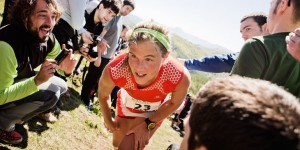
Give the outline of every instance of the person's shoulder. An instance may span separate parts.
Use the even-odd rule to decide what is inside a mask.
[[[172,66],[180,70],[183,70],[184,66],[180,63],[180,61],[171,56],[168,56],[168,58],[166,58],[164,65],[167,66]]]
[[[7,42],[3,41],[0,40],[0,50],[1,48],[0,59],[3,61],[1,62],[6,62],[3,60],[14,59],[16,62],[16,58],[15,53],[12,47]]]
[[[253,37],[245,41],[245,42],[241,50],[241,54],[244,51],[254,52],[257,49],[262,49],[264,46],[265,36],[255,36],[257,37]]]
[[[180,79],[189,80],[190,76],[190,74],[188,70],[181,64],[180,63],[180,62],[171,56],[167,56],[169,57],[167,59],[165,64],[164,62],[165,72],[166,70],[166,75],[169,76],[168,79],[173,80],[173,79],[177,79],[178,77],[178,80],[183,81]]]

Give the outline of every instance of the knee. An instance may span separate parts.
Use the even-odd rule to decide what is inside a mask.
[[[57,102],[59,98],[55,93],[56,92],[49,91],[45,91],[44,108],[45,106],[45,108],[49,108],[49,109],[53,107]]]

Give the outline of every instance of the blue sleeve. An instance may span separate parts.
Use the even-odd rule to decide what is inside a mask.
[[[184,64],[187,69],[190,70],[195,70],[207,72],[216,73],[224,73],[222,72],[230,73],[238,54],[239,53],[229,53],[231,54],[227,54],[210,56],[198,59],[189,59],[185,60]]]

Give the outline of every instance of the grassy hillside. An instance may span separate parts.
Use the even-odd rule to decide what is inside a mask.
[[[225,50],[221,50],[217,48],[215,49],[210,48],[206,48],[200,45],[196,45],[189,41],[176,34],[172,34],[172,46],[173,54],[171,54],[175,57],[182,58],[198,58],[210,55],[221,54],[227,53],[223,51]]]

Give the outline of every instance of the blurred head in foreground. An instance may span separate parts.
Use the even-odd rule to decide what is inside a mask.
[[[189,119],[187,119],[185,124],[186,133],[180,148],[192,150],[196,149],[205,150],[231,150],[235,149],[252,150],[283,150],[292,150],[299,149],[298,145],[299,141],[300,115],[300,107],[299,100],[291,94],[276,85],[266,81],[235,76],[226,78],[222,78],[211,81],[202,87],[193,102],[193,105]]]

